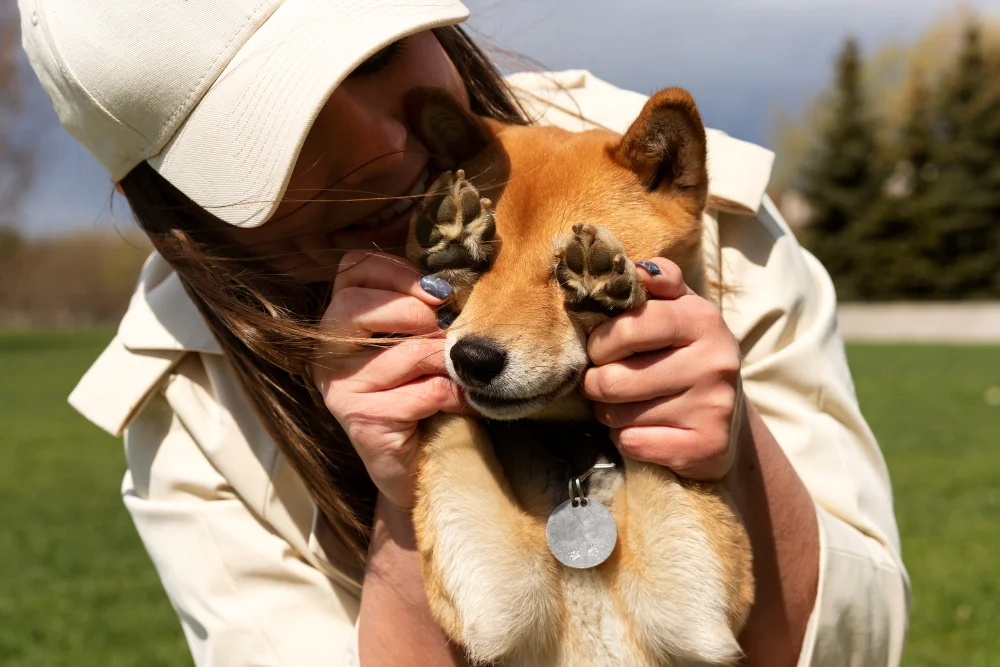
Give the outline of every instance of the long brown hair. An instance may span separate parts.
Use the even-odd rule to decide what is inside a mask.
[[[232,240],[225,223],[198,206],[144,162],[131,171],[120,184],[138,222],[160,254],[171,264],[223,348],[260,420],[301,477],[336,535],[362,563],[365,558],[377,491],[347,436],[326,407],[307,374],[317,336],[316,322],[330,300],[331,284],[304,284],[276,272]],[[448,26],[433,31],[465,82],[474,113],[508,123],[526,124],[525,116],[494,65],[460,27]]]

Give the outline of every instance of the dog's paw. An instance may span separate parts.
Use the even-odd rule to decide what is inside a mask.
[[[587,224],[575,224],[573,228],[573,234],[562,242],[556,250],[555,275],[564,292],[567,309],[571,312],[611,317],[638,307],[645,301],[646,293],[634,264],[628,259],[622,246],[612,233],[603,227]]]
[[[416,212],[412,223],[408,253],[409,259],[428,272],[458,272],[480,274],[489,269],[493,261],[496,249],[494,241],[496,229],[490,200],[480,196],[479,192],[466,178],[463,170],[445,172],[430,189],[427,197]]]

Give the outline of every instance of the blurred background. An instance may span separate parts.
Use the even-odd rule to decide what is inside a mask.
[[[1000,423],[1000,0],[965,3],[933,0],[466,0],[474,15],[467,27],[505,68],[586,69],[618,86],[647,93],[672,84],[692,90],[708,125],[777,151],[770,192],[800,239],[830,270],[842,301],[841,319],[862,408],[879,438],[892,473],[905,559],[913,581],[913,614],[906,666],[1000,666],[1000,536],[1000,451],[995,434]],[[73,413],[64,403],[68,391],[113,334],[148,248],[100,166],[63,131],[21,52],[15,1],[0,0],[0,665],[190,665],[176,620],[117,495],[124,462],[119,444]]]

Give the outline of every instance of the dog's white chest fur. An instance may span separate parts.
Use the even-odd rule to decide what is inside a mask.
[[[733,664],[740,654],[732,625],[731,586],[712,537],[706,530],[706,512],[724,513],[728,509],[716,495],[692,492],[663,468],[631,461],[590,487],[589,497],[606,504],[618,523],[618,543],[611,557],[598,567],[581,571],[560,564],[549,551],[544,532],[546,516],[567,491],[562,483],[554,494],[553,475],[540,475],[530,455],[516,448],[530,443],[499,443],[509,457],[527,462],[521,470],[501,467],[483,425],[468,417],[438,416],[427,439],[420,477],[421,492],[416,518],[425,578],[435,614],[476,661],[511,666],[582,667]]]

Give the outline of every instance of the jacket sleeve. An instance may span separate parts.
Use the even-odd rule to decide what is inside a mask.
[[[129,470],[123,481],[123,498],[179,619],[197,667],[224,667],[263,666],[306,667],[352,665],[358,598],[299,557],[296,551],[251,510],[204,455],[162,395],[155,395],[124,433]]]
[[[771,201],[766,198],[757,216],[720,215],[718,219],[718,260],[722,309],[727,322],[742,345],[744,388],[814,499],[819,522],[821,547],[819,588],[799,663],[800,667],[875,667],[894,666],[900,663],[908,623],[909,581],[901,559],[899,537],[893,511],[890,479],[881,451],[860,411],[836,319],[836,299],[832,282],[823,267],[799,245]]]

